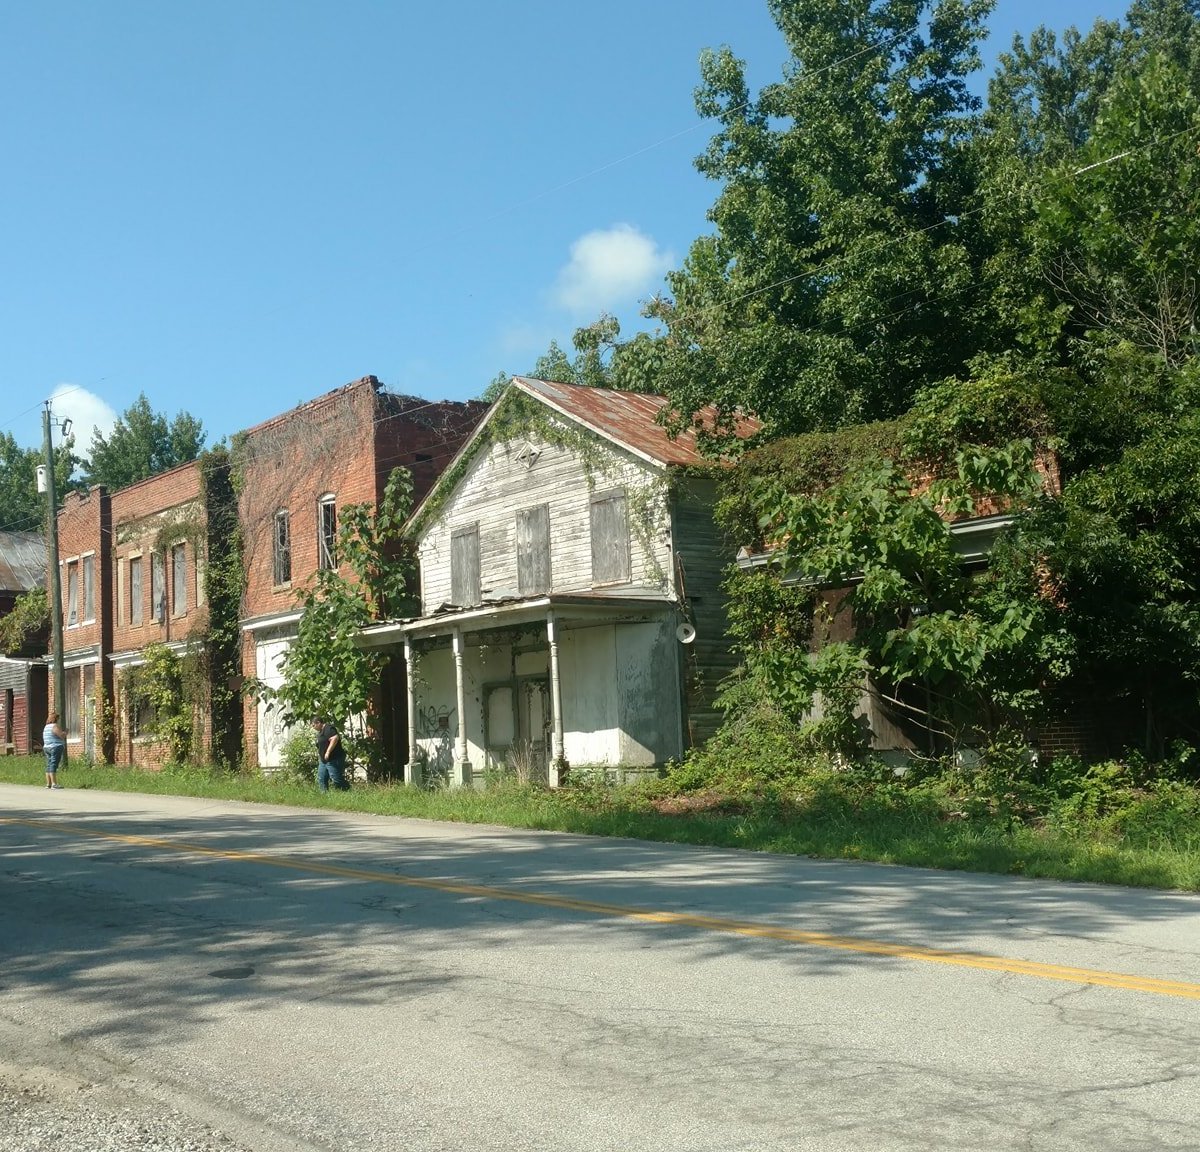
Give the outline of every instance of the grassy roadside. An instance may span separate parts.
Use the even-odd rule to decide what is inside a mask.
[[[1002,811],[964,811],[955,798],[918,790],[864,788],[829,774],[802,792],[738,798],[713,794],[677,796],[654,786],[583,786],[554,791],[506,786],[483,790],[418,790],[395,785],[361,785],[346,793],[319,794],[314,785],[285,779],[183,768],[152,772],[72,762],[60,777],[64,787],[194,796],[445,821],[476,823],[842,859],[1200,892],[1200,821],[1181,834],[1178,820],[1118,828],[1102,820],[1081,818],[1070,823],[1017,820]],[[45,767],[41,758],[0,758],[0,781],[43,788]]]

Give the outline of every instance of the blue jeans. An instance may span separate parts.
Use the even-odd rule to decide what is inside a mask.
[[[349,785],[345,778],[345,760],[338,758],[331,762],[319,761],[317,772],[317,781],[321,792],[327,791],[331,782],[335,790],[349,790]]]
[[[64,745],[46,745],[44,749],[46,760],[46,773],[52,775],[56,773],[62,760],[64,749]]]

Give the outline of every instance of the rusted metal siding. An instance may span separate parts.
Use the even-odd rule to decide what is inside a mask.
[[[23,593],[44,585],[46,577],[46,546],[41,534],[26,532],[0,532],[0,592]]]
[[[602,436],[643,454],[660,463],[672,465],[696,465],[708,462],[699,450],[695,432],[686,429],[673,438],[658,421],[669,405],[665,398],[655,395],[556,383],[527,377],[513,377],[513,385],[563,414],[581,422]],[[748,438],[760,430],[762,424],[751,418],[740,418],[737,427],[739,437]],[[703,427],[712,429],[717,411],[710,406],[698,413],[697,418]]]

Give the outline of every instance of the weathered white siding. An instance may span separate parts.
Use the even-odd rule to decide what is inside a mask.
[[[557,593],[589,591],[593,588],[590,516],[591,494],[623,487],[627,491],[630,529],[631,577],[627,587],[651,589],[657,593],[672,588],[672,569],[664,472],[597,437],[586,461],[575,451],[531,437],[489,446],[474,459],[447,502],[418,540],[423,609],[426,614],[451,601],[451,536],[456,530],[479,524],[480,589],[484,599],[518,595],[518,513],[544,504],[548,506],[550,546],[550,591]],[[531,466],[520,456],[527,443],[537,454]]]

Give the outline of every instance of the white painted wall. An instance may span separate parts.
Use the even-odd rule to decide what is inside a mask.
[[[564,755],[574,765],[652,765],[682,754],[679,664],[673,645],[677,645],[669,617],[660,622],[565,628],[560,631],[559,654],[564,733]],[[458,732],[454,663],[448,637],[420,657],[416,691],[417,744],[433,764],[447,770],[452,766]],[[514,651],[508,644],[492,644],[483,650],[468,643],[464,657],[467,747],[473,770],[478,774],[488,766],[484,745],[484,684],[507,680],[512,676],[548,675],[548,649]],[[528,646],[529,638],[523,638],[517,649]]]
[[[603,466],[592,465],[592,486],[582,459],[570,450],[530,437],[528,441],[540,452],[531,468],[517,458],[526,439],[491,445],[478,454],[437,518],[423,532],[418,543],[424,613],[431,612],[451,599],[450,542],[454,529],[479,523],[481,584],[484,598],[517,595],[516,513],[544,503],[549,504],[552,592],[591,591],[590,500],[592,493],[622,487],[631,490],[652,487],[649,530],[634,530],[639,517],[635,502],[630,499],[631,547],[631,586],[669,592],[673,585],[669,523],[662,471],[599,438],[594,441]]]

